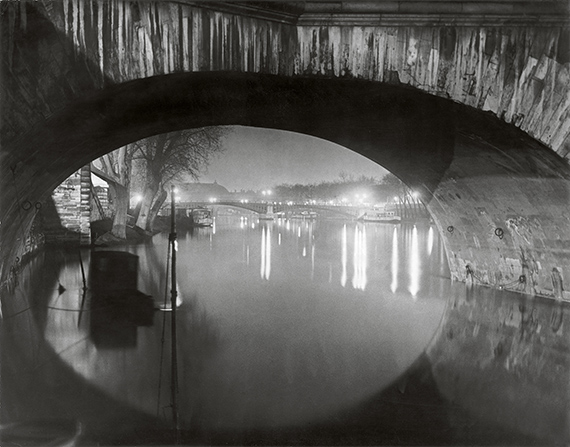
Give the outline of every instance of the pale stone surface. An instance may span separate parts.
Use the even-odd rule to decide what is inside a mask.
[[[492,113],[506,122],[514,124],[564,157],[570,152],[570,66],[568,53],[568,28],[560,25],[512,26],[458,26],[417,26],[413,21],[406,27],[404,18],[398,26],[373,26],[293,25],[188,5],[165,2],[145,2],[65,0],[45,2],[40,10],[72,44],[77,56],[101,73],[92,73],[93,87],[98,88],[107,82],[118,83],[157,75],[189,71],[236,71],[311,76],[350,77],[385,82],[397,82]],[[59,78],[46,77],[37,88],[41,90],[58,88]],[[32,99],[40,92],[23,86]],[[11,22],[13,27],[18,27],[16,13]],[[49,103],[47,113],[55,111],[55,106]],[[9,45],[9,64],[14,57]],[[53,98],[39,95],[50,103]],[[74,96],[82,96],[77,89]],[[63,68],[53,67],[52,72]]]
[[[568,45],[568,29],[561,26],[416,26],[376,26],[290,25],[184,5],[165,3],[112,1],[103,3],[65,0],[61,10],[56,3],[48,16],[73,42],[77,53],[88,57],[113,83],[173,72],[231,70],[277,74],[352,77],[383,82],[399,82],[494,114],[508,123],[512,123],[565,157],[570,150],[570,64],[563,48]]]

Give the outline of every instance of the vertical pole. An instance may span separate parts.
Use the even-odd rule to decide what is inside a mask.
[[[86,280],[84,268],[82,260],[81,252],[79,249],[79,258],[81,271],[82,275],[83,285],[83,291],[87,290]]]
[[[171,341],[172,345],[171,390],[171,394],[173,417],[173,422],[176,438],[176,444],[179,444],[179,433],[178,410],[177,401],[178,385],[177,362],[176,324],[176,306],[177,296],[176,273],[176,241],[177,237],[176,232],[175,211],[175,189],[173,184],[171,187],[171,230],[169,239],[171,246]]]

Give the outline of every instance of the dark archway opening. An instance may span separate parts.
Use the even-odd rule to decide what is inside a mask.
[[[355,151],[385,167],[425,197],[440,230],[454,227],[453,235],[475,233],[478,241],[447,238],[447,250],[454,276],[461,279],[467,276],[466,264],[489,284],[504,282],[508,267],[501,265],[505,258],[521,258],[519,240],[504,238],[508,247],[499,247],[499,256],[492,255],[494,248],[481,239],[488,239],[486,225],[501,229],[506,236],[510,235],[507,222],[513,210],[525,216],[547,214],[546,219],[564,219],[552,215],[568,197],[566,182],[570,175],[568,166],[561,158],[523,133],[491,116],[452,102],[404,87],[354,80],[340,80],[229,73],[193,73],[161,76],[109,87],[68,108],[13,144],[4,165],[2,208],[3,221],[15,223],[3,226],[2,232],[3,275],[17,254],[16,231],[30,226],[32,220],[18,208],[23,202],[35,204],[72,172],[96,157],[128,143],[148,136],[174,130],[212,125],[244,125],[293,131],[329,140]],[[488,191],[473,191],[473,182],[503,198],[495,213],[474,227],[469,226],[473,216],[489,216],[490,212],[483,210]],[[565,272],[567,268],[547,245],[549,263]],[[536,209],[536,202],[529,203],[528,194],[549,195],[541,205],[549,209]],[[551,269],[547,269],[539,281],[549,282]],[[536,254],[524,252],[523,259],[536,258]],[[523,249],[535,250],[535,243]]]

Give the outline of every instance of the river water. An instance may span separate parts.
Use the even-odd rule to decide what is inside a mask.
[[[177,312],[178,362],[179,387],[178,400],[181,426],[218,430],[291,426],[324,421],[381,391],[405,371],[423,351],[439,326],[451,288],[444,250],[434,226],[409,224],[393,225],[322,219],[261,221],[253,216],[218,216],[213,227],[178,233],[177,278],[182,303]],[[170,313],[156,311],[146,324],[116,321],[101,328],[95,317],[93,298],[83,291],[82,263],[88,284],[90,253],[87,249],[80,254],[54,249],[30,264],[36,278],[21,288],[22,293],[35,293],[37,302],[43,302],[37,320],[43,337],[66,365],[103,392],[136,409],[168,420],[171,416],[170,361]],[[152,296],[158,306],[169,292],[166,282],[169,235],[157,234],[152,243],[119,248],[139,256],[139,290]]]

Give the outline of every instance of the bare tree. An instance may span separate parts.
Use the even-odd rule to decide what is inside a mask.
[[[143,160],[145,185],[136,224],[140,228],[147,231],[152,231],[152,226],[155,218],[167,197],[167,185],[183,175],[188,175],[197,180],[200,174],[208,165],[213,155],[222,152],[221,138],[227,131],[221,127],[202,128],[186,130],[153,136],[135,143],[135,153],[134,158]]]
[[[116,237],[120,239],[126,239],[126,229],[130,196],[130,186],[132,159],[135,148],[132,144],[122,147],[95,160],[91,165],[92,172],[104,180],[109,184],[109,189],[114,208],[113,223],[111,233]]]

